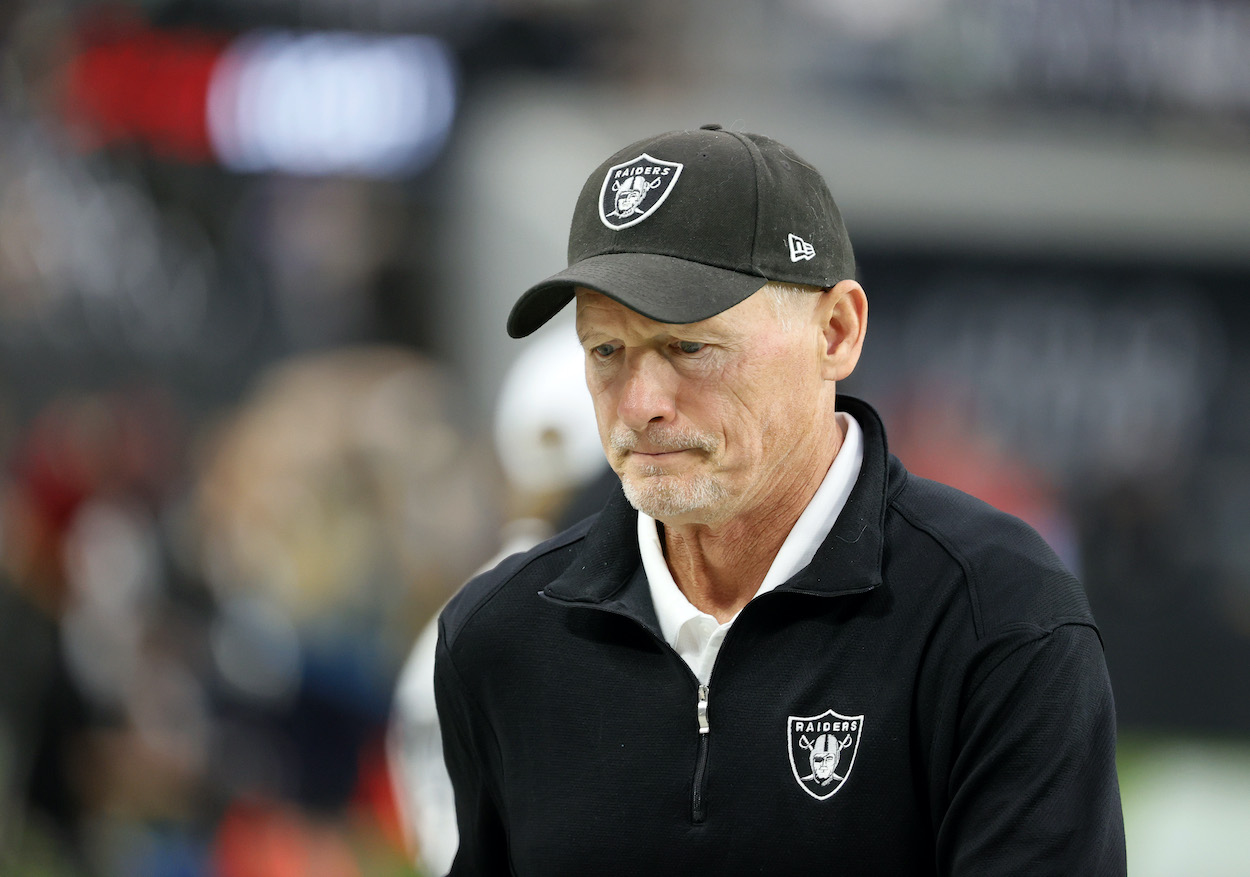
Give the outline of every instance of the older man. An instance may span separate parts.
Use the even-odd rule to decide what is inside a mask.
[[[708,127],[651,137],[620,150],[590,176],[575,207],[567,269],[527,290],[509,315],[509,334],[525,336],[573,301],[602,443],[624,489],[595,517],[470,582],[441,617],[435,687],[461,836],[453,875],[672,874],[1124,874],[1124,838],[1115,765],[1114,707],[1098,634],[1081,587],[1033,530],[956,490],[911,476],[887,451],[883,427],[872,407],[835,391],[857,364],[867,327],[867,304],[840,214],[821,176],[794,152],[769,138]]]

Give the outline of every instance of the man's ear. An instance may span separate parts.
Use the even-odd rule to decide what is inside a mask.
[[[822,357],[822,376],[826,381],[842,381],[852,373],[859,359],[867,327],[868,305],[865,292],[856,280],[847,279],[821,294],[824,298],[819,306],[822,322],[825,348]]]

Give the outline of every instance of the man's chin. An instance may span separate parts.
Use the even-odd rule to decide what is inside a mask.
[[[655,519],[669,523],[691,522],[711,516],[727,500],[727,494],[721,483],[709,478],[682,478],[674,476],[639,476],[626,474],[622,479],[623,490],[627,499],[634,508]]]

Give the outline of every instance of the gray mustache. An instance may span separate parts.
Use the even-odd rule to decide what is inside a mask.
[[[609,436],[610,448],[618,453],[635,450],[644,437],[650,447],[660,451],[675,451],[695,448],[709,453],[717,448],[715,437],[693,430],[669,427],[649,429],[644,433],[639,433],[627,428],[616,428]]]

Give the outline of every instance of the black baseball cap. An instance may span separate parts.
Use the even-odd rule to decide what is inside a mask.
[[[516,339],[533,333],[572,300],[575,286],[593,289],[656,321],[685,324],[706,319],[739,303],[771,281],[826,288],[855,275],[854,258],[842,218],[821,174],[787,146],[759,134],[725,131],[717,124],[693,130],[668,132],[633,143],[611,156],[590,175],[576,203],[569,237],[568,268],[529,288],[515,303],[507,321],[508,334]]]

